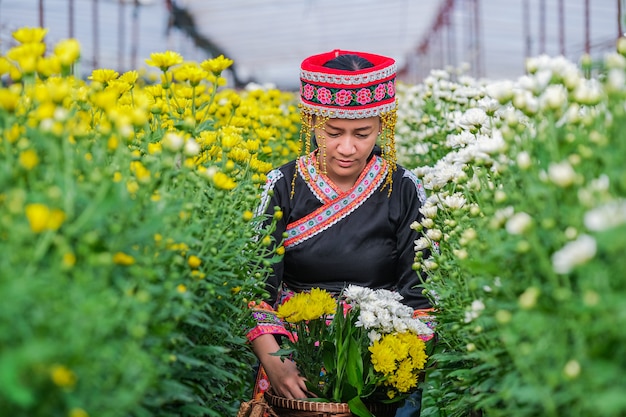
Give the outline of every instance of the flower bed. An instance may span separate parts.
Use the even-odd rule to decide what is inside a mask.
[[[626,368],[624,320],[626,225],[626,175],[622,167],[626,150],[626,81],[626,39],[620,39],[617,52],[594,64],[584,56],[580,66],[561,58],[537,57],[527,61],[528,74],[515,81],[488,82],[453,72],[435,71],[420,85],[399,87],[398,143],[400,159],[418,173],[430,195],[420,227],[429,228],[427,237],[416,241],[416,249],[436,243],[441,250],[429,259],[416,258],[416,268],[427,271],[430,277],[427,287],[437,303],[439,344],[426,383],[423,416],[463,416],[479,413],[490,416],[537,416],[587,415],[620,416],[626,412],[626,381],[622,374]]]
[[[270,89],[253,88],[237,92],[224,87],[222,72],[233,62],[222,57],[192,64],[174,52],[154,53],[148,61],[162,73],[158,83],[133,70],[123,74],[107,69],[97,69],[84,81],[73,75],[81,51],[74,40],[59,42],[46,54],[45,30],[24,28],[14,33],[17,44],[0,59],[0,73],[5,84],[0,90],[0,249],[3,254],[0,268],[0,407],[5,415],[53,416],[190,415],[232,415],[252,384],[253,355],[245,347],[243,314],[248,298],[259,296],[268,264],[258,261],[269,246],[269,234],[253,240],[257,186],[264,182],[264,171],[292,157],[298,140],[298,123],[291,95]]]

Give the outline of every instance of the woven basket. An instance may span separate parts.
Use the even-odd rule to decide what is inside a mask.
[[[291,399],[276,396],[269,391],[265,393],[265,399],[279,417],[354,417],[349,408],[348,403],[337,403],[321,402]],[[372,414],[376,417],[394,417],[398,406],[397,404],[370,403],[366,405]]]

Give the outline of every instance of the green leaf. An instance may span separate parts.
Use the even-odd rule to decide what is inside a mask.
[[[351,399],[347,402],[352,413],[360,417],[375,417],[369,410],[360,397],[356,396]]]
[[[348,343],[348,350],[346,375],[350,384],[356,388],[358,395],[362,394],[363,387],[364,383],[363,378],[363,359],[361,355],[360,342],[353,337],[350,337]]]

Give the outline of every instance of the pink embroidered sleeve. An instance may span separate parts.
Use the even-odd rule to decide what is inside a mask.
[[[253,321],[257,324],[247,332],[247,338],[250,342],[264,334],[282,335],[287,337],[291,336],[284,326],[282,320],[277,317],[273,308],[265,302],[255,303],[257,302],[251,302],[248,306],[253,317]]]
[[[436,324],[434,313],[436,309],[430,308],[428,309],[419,309],[414,311],[413,317],[418,318],[432,330],[435,331],[437,322]],[[427,341],[433,338],[434,334],[425,337],[421,336],[423,340]]]

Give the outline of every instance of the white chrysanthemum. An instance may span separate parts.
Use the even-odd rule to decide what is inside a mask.
[[[161,142],[164,148],[173,152],[177,152],[183,147],[184,143],[184,139],[179,135],[171,132],[167,132],[164,136]]]
[[[529,153],[525,151],[521,151],[523,152],[518,153],[516,157],[516,162],[519,168],[523,170],[527,169],[531,166],[532,162]]]
[[[593,105],[598,104],[601,99],[602,95],[602,88],[597,80],[591,79],[582,79],[577,85],[573,93],[573,100],[574,100],[581,104],[589,105]]]
[[[420,251],[429,248],[431,244],[429,239],[425,237],[421,237],[414,241],[415,246],[414,247],[415,252]]]
[[[426,335],[428,335],[433,334],[433,330],[431,329],[424,323],[420,320],[416,318],[407,321],[407,326],[410,331],[415,334]]]
[[[388,302],[399,301],[403,299],[403,297],[397,292],[392,291],[384,289],[377,289],[379,290],[375,290],[375,295],[377,299],[382,301],[383,303]]]
[[[394,317],[392,320],[393,330],[394,332],[403,333],[407,331],[408,331],[408,322],[404,318],[398,317]]]
[[[494,98],[490,97],[484,97],[477,102],[477,106],[484,110],[485,112],[489,114],[493,114],[502,107],[501,106],[499,102],[499,101]]]
[[[561,274],[569,273],[575,267],[583,264],[589,261],[595,256],[597,248],[596,240],[591,236],[582,234],[577,240],[568,243],[552,255],[552,265],[555,272]]]
[[[460,166],[448,164],[440,160],[436,165],[427,172],[425,174],[422,179],[425,189],[438,190],[450,183],[455,181],[455,179],[463,173],[462,169]]]
[[[460,126],[468,128],[475,127],[480,127],[484,125],[489,121],[488,117],[486,113],[483,109],[479,108],[470,108],[464,113],[459,122]]]
[[[484,302],[481,300],[474,300],[471,305],[471,310],[474,311],[479,312],[484,310],[485,308]]]
[[[602,231],[616,227],[626,223],[626,200],[624,199],[614,201],[610,202],[589,211],[584,216],[584,223],[586,228],[591,231]]]
[[[464,207],[467,201],[463,195],[464,194],[458,193],[453,194],[455,195],[450,196],[446,196],[442,198],[442,201],[443,205],[453,210],[456,209],[460,209]]]
[[[446,139],[446,146],[453,149],[463,147],[470,143],[474,142],[476,140],[476,136],[472,133],[464,129],[461,133],[448,135]]]
[[[420,224],[425,228],[428,229],[434,227],[434,220],[431,218],[423,218]]]
[[[615,52],[610,52],[612,53],[607,53],[604,57],[604,62],[607,68],[612,69],[617,69],[622,70],[626,69],[626,57],[620,54]]]
[[[358,327],[363,327],[367,329],[371,329],[377,327],[378,323],[378,320],[376,316],[372,311],[364,310],[363,309],[360,311],[359,318],[355,324]]]
[[[343,294],[347,300],[356,304],[362,304],[363,300],[366,300],[373,292],[373,290],[367,287],[364,287],[350,284],[344,291]]]
[[[433,204],[429,204],[428,202],[423,206],[419,209],[419,210],[421,214],[428,218],[434,219],[437,215],[438,209],[437,205]]]
[[[532,92],[525,90],[521,90],[515,93],[513,100],[513,105],[520,110],[527,114],[532,115],[537,114],[539,107],[539,102],[538,98],[534,96]]]
[[[487,94],[502,103],[509,100],[513,97],[513,82],[509,80],[505,80],[501,81],[497,81],[489,84],[485,87]]]
[[[382,336],[380,333],[374,330],[370,330],[367,335],[370,341],[370,345],[371,345],[380,340]]]
[[[184,146],[184,154],[187,156],[194,156],[198,155],[201,149],[199,144],[192,138],[188,139]]]
[[[514,235],[520,235],[525,233],[529,229],[533,222],[532,217],[528,214],[524,212],[515,213],[515,214],[507,220],[505,227],[508,233]]]
[[[611,69],[608,74],[607,79],[607,86],[608,90],[612,92],[616,92],[624,90],[626,83],[626,75],[622,69]]]
[[[564,188],[570,186],[575,182],[576,178],[576,173],[568,161],[564,161],[559,163],[550,163],[548,170],[548,177],[552,183],[559,186]]]
[[[479,314],[477,312],[469,310],[470,311],[465,311],[464,318],[464,323],[469,323],[473,321],[474,319],[478,318]]]
[[[511,205],[506,207],[498,210],[494,213],[492,218],[490,224],[493,228],[498,228],[502,226],[514,213],[514,209]]]
[[[562,85],[558,84],[554,84],[548,86],[545,90],[540,99],[540,101],[542,108],[549,109],[553,110],[560,109],[566,104],[568,95],[567,89]]]
[[[477,148],[481,151],[491,155],[505,152],[507,148],[506,142],[504,140],[500,131],[495,131],[492,136],[481,136],[477,137],[476,144]]]
[[[426,235],[430,240],[435,241],[440,241],[443,236],[443,234],[441,230],[437,229],[430,229],[426,231]]]

